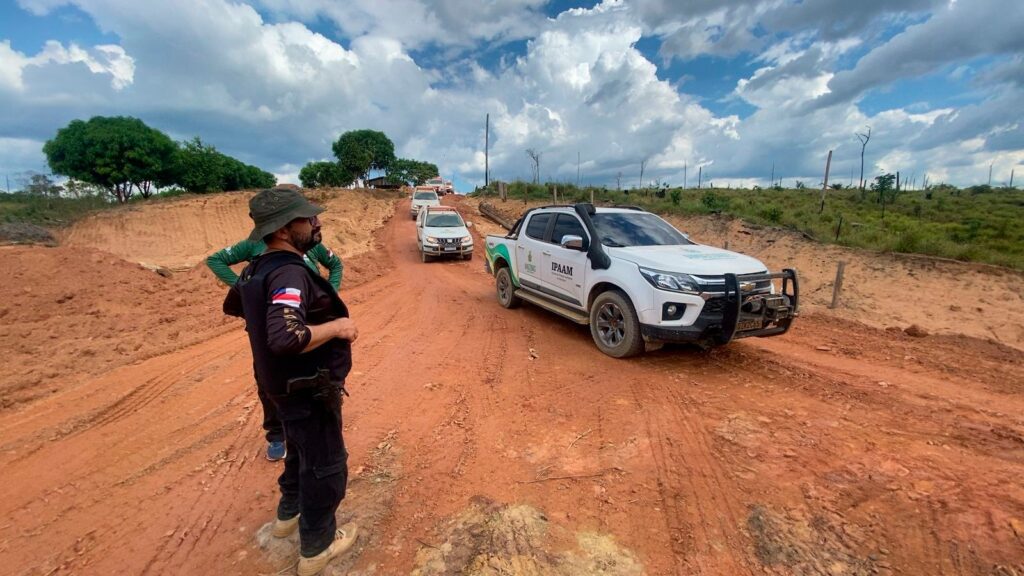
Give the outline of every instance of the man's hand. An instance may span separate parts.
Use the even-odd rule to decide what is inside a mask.
[[[358,337],[358,330],[354,322],[351,318],[339,318],[332,321],[331,322],[334,337],[354,342]]]

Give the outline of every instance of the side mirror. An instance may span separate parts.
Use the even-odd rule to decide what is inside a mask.
[[[580,251],[584,250],[582,237],[577,235],[563,235],[560,245],[563,248]]]
[[[467,228],[471,228],[473,227],[473,223],[471,222],[466,222],[466,226]]]

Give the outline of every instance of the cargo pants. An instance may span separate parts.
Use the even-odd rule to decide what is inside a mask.
[[[281,494],[276,517],[285,521],[299,514],[300,554],[306,557],[315,556],[330,546],[336,535],[336,511],[345,495],[348,475],[347,456],[342,434],[341,399],[339,392],[333,392],[324,397],[316,397],[312,391],[304,391],[284,396],[271,396],[284,427],[287,452],[283,471],[278,480]]]

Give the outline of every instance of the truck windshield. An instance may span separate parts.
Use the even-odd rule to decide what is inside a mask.
[[[458,227],[463,226],[463,222],[460,216],[455,213],[436,213],[434,214],[428,214],[425,226],[430,227]]]
[[[592,220],[598,237],[603,245],[613,247],[652,246],[671,245],[689,245],[694,243],[686,239],[680,232],[663,220],[650,213],[599,213],[592,216]]]
[[[437,200],[438,198],[435,192],[419,192],[415,194],[414,199],[419,200]]]

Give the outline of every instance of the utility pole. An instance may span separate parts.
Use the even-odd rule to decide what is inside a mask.
[[[992,176],[993,164],[995,163],[990,163],[990,167],[988,179],[988,185],[990,188],[991,184]]]
[[[485,121],[485,190],[489,184],[489,113],[487,113]]]
[[[698,189],[701,189],[702,185],[702,166],[703,165],[699,166],[698,181]]]
[[[769,189],[770,188],[774,187],[775,183],[774,177],[775,169],[775,162],[773,161],[772,165],[771,176],[771,180],[769,185]]]
[[[1009,187],[1013,189],[1014,171],[1016,170],[1012,169],[1011,172],[1011,174],[1009,182]]]
[[[578,189],[580,185],[580,153],[578,149],[577,160],[577,180],[576,185]]]

